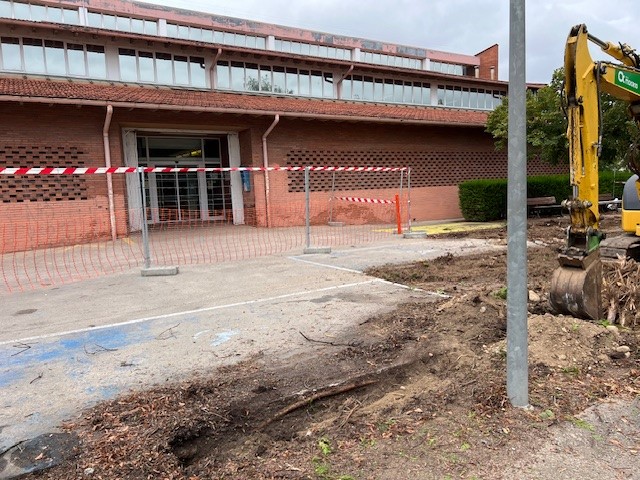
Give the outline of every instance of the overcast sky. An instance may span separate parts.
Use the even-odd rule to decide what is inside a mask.
[[[509,0],[397,0],[391,1],[369,0],[151,0],[147,2],[283,25],[425,48],[473,55],[496,43],[500,46],[499,76],[501,80],[508,80],[509,34]],[[640,6],[637,0],[526,0],[527,58],[527,82],[549,83],[553,70],[562,66],[565,41],[572,25],[586,23],[590,33],[604,40],[627,43],[640,50]],[[609,58],[593,48],[592,55],[596,58]]]

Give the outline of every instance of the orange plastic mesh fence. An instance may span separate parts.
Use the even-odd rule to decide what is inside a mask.
[[[216,178],[181,174],[145,179],[145,198],[150,260],[152,266],[203,264],[247,259],[260,256],[285,253],[300,254],[309,241],[312,246],[332,246],[351,245],[392,238],[396,231],[395,204],[388,202],[402,192],[402,211],[406,212],[407,190],[385,188],[378,190],[338,189],[340,183],[357,186],[359,181],[339,179],[344,175],[371,175],[366,172],[310,172],[309,237],[305,226],[307,208],[304,187],[300,192],[298,172],[275,171],[268,174],[269,200],[265,201],[265,172],[252,172],[242,178],[242,184],[232,192],[232,181],[228,171]],[[12,292],[63,284],[105,275],[132,271],[144,265],[142,196],[131,198],[132,192],[141,192],[137,174],[132,174],[128,194],[115,194],[113,212],[105,194],[90,198],[56,202],[30,201],[0,203],[0,291]],[[399,172],[389,172],[397,178],[400,187]],[[366,203],[372,200],[385,201],[380,203]]]

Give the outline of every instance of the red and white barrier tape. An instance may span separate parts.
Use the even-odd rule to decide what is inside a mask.
[[[360,203],[364,203],[385,204],[395,204],[395,200],[377,199],[370,198],[354,197],[335,197],[336,199],[341,200]]]
[[[305,167],[299,166],[280,166],[276,167],[0,167],[0,175],[82,175],[139,173],[142,169],[143,173],[178,173],[201,172],[238,172],[247,171],[251,172],[272,171],[303,171],[307,169],[311,171],[360,172],[393,172],[406,171],[408,167],[350,167],[316,166]]]

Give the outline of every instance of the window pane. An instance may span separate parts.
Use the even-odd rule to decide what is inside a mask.
[[[50,22],[61,23],[65,22],[64,21],[63,16],[63,12],[61,8],[53,7],[47,7],[47,17]]]
[[[191,40],[200,41],[202,38],[202,31],[200,28],[190,27],[189,32],[189,39]]]
[[[313,71],[311,74],[311,96],[318,97],[322,97],[323,93],[322,89],[323,83],[322,74],[321,72]]]
[[[389,80],[385,80],[384,83],[383,100],[386,102],[392,102],[393,100],[393,81]]]
[[[64,46],[62,42],[56,41],[45,41],[45,54],[47,73],[54,75],[65,75],[66,73],[65,57],[64,52]]]
[[[373,78],[369,77],[364,77],[363,92],[363,99],[367,101],[373,101],[374,99],[374,83]]]
[[[347,100],[352,99],[352,79],[353,78],[349,77],[343,80],[341,84],[341,98]]]
[[[131,23],[129,18],[123,17],[116,17],[116,28],[121,31],[131,31]]]
[[[139,73],[139,77],[140,81],[145,82],[155,82],[155,74],[153,54],[150,52],[138,52]]]
[[[154,21],[144,20],[144,33],[152,35],[157,35],[157,23]]]
[[[246,71],[245,72],[245,86],[246,90],[251,91],[260,91],[259,77],[258,64],[246,64],[245,67]]]
[[[7,18],[11,18],[12,15],[11,4],[10,2],[6,0],[2,0],[1,2],[0,0],[0,17]]]
[[[267,66],[260,66],[260,91],[273,91],[273,85],[271,67]]]
[[[99,28],[102,26],[102,18],[101,14],[92,12],[88,12],[88,24],[90,27]]]
[[[273,67],[273,93],[286,93],[285,76],[284,68],[280,67]]]
[[[243,63],[233,62],[231,68],[231,90],[242,91],[245,89],[244,67]]]
[[[477,108],[478,102],[478,95],[477,90],[473,89],[472,89],[470,93],[470,108]]]
[[[295,69],[286,69],[286,88],[287,92],[294,95],[298,95],[299,90],[297,70]]]
[[[266,47],[266,39],[263,37],[257,37],[256,42],[256,48],[263,49],[267,48]]]
[[[423,85],[421,89],[422,91],[422,104],[427,105],[431,105],[431,94],[430,87],[428,86]]]
[[[403,82],[401,81],[395,81],[394,88],[394,102],[401,103],[403,100]]]
[[[138,81],[136,60],[135,51],[130,49],[119,49],[119,57],[120,79],[122,81],[136,82]]]
[[[31,8],[31,19],[34,21],[43,21],[47,20],[47,16],[46,7],[39,5],[33,5],[32,3]]]
[[[383,79],[375,79],[374,86],[374,101],[383,101],[384,99],[384,84],[382,80]]]
[[[70,24],[74,25],[78,25],[80,23],[79,20],[79,12],[78,10],[66,9],[62,9],[64,18],[64,22]]]
[[[444,104],[445,98],[445,92],[444,88],[440,87],[438,87],[437,94],[437,104],[441,106],[445,105]]]
[[[26,20],[30,20],[29,4],[18,3],[14,3],[14,10],[15,18],[18,19]]]
[[[195,87],[206,87],[205,66],[205,62],[204,58],[200,57],[190,57],[190,65],[191,85]]]
[[[2,37],[1,42],[1,48],[3,63],[3,69],[8,70],[22,70],[20,49],[19,40],[18,38]]]
[[[138,19],[131,19],[131,32],[141,34],[145,33],[144,32],[144,24],[142,20]]]
[[[224,43],[224,33],[219,31],[214,31],[214,43]]]
[[[451,106],[453,105],[453,101],[454,93],[452,89],[448,87],[447,88],[445,92],[445,105],[447,106]]]
[[[468,108],[469,107],[469,103],[470,93],[467,88],[462,91],[462,107]]]
[[[218,62],[216,69],[216,88],[223,89],[228,89],[230,86],[230,70],[228,62]]]
[[[213,31],[205,29],[203,29],[202,32],[202,41],[212,43],[213,41]]]
[[[303,96],[310,96],[310,76],[309,71],[301,70],[299,73],[299,94]]]
[[[403,94],[403,103],[411,103],[412,101],[412,83],[410,82],[406,82],[404,83]]]
[[[189,27],[187,26],[179,25],[178,28],[178,38],[184,39],[188,39],[189,37]]]
[[[103,27],[109,29],[115,30],[116,28],[116,17],[112,15],[109,15],[103,14],[103,19],[102,17],[103,23]]]
[[[363,97],[363,84],[362,77],[358,76],[354,76],[353,78],[352,93],[352,98],[355,100],[361,100]]]
[[[174,63],[175,83],[179,85],[189,85],[189,71],[187,57],[183,56],[174,56]]]
[[[162,53],[156,53],[156,64],[157,82],[163,84],[173,84],[173,74],[172,63],[170,54]]]
[[[40,73],[46,73],[44,58],[43,41],[38,39],[23,38],[23,45],[25,61],[25,70],[29,72]]]
[[[67,44],[67,55],[69,71],[70,75],[86,76],[84,47],[83,45],[77,44]]]
[[[460,89],[458,88],[457,87],[454,91],[453,101],[453,105],[457,107],[463,106],[462,105],[462,93]]]
[[[246,44],[246,36],[242,34],[235,34],[235,38],[234,43],[237,47],[238,46],[244,47]]]
[[[88,72],[90,77],[102,78],[106,78],[106,60],[105,56],[104,47],[99,46],[95,46],[87,45],[87,54]]]
[[[167,24],[166,28],[167,32],[167,36],[177,38],[178,36],[178,29],[177,25],[173,24]]]
[[[323,76],[323,96],[326,98],[334,98],[333,78],[331,73],[324,73]]]

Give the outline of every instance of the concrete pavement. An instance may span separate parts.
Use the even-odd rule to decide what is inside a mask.
[[[502,249],[503,245],[472,239],[398,239],[378,244],[335,250],[330,254],[273,256],[244,261],[182,268],[179,275],[171,277],[141,277],[139,270],[58,287],[3,296],[0,328],[0,452],[19,442],[56,429],[61,422],[77,415],[84,408],[124,392],[183,378],[261,353],[283,357],[311,348],[299,332],[315,338],[331,338],[372,315],[393,309],[395,305],[416,296],[421,297],[438,294],[412,290],[364,275],[361,270],[376,265],[428,259],[443,255]]]

